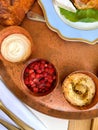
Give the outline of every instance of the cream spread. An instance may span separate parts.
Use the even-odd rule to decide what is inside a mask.
[[[1,52],[3,57],[7,60],[11,62],[18,62],[23,61],[30,56],[31,52],[31,43],[30,41],[25,35],[21,34],[12,34],[8,36],[3,40],[3,41],[1,45]]]

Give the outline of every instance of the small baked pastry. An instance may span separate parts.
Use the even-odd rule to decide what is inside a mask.
[[[88,75],[81,73],[74,73],[70,75],[64,80],[64,81],[62,86],[64,95],[67,100],[72,104],[78,106],[85,106],[91,103],[92,100],[95,94],[95,84],[91,77],[88,76]]]
[[[25,15],[28,11],[34,2],[34,0],[0,0],[0,24],[5,25],[19,25],[22,21]]]
[[[86,9],[91,8],[98,9],[98,0],[72,0],[74,1],[74,5],[79,9]]]
[[[33,44],[32,39],[27,31],[21,27],[16,26],[13,26],[6,28],[0,32],[1,36],[0,39],[1,45],[0,49],[1,51],[2,57],[8,61],[13,62],[21,62],[25,60],[31,55],[32,49]]]

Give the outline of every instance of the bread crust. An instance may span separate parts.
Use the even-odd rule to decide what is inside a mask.
[[[91,101],[92,101],[95,94],[95,84],[92,78],[89,76],[85,74],[81,73],[72,73],[74,74],[70,74],[64,81],[62,86],[63,90],[63,93],[66,99],[72,104],[76,106],[85,106],[91,103]]]
[[[0,0],[0,24],[5,25],[20,25],[20,24],[22,21],[25,15],[31,7],[35,0]]]
[[[91,8],[98,9],[98,0],[72,0],[74,1],[74,5],[79,9],[86,9]]]

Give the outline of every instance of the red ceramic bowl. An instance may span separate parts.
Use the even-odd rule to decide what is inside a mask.
[[[48,61],[44,59],[34,59],[30,61],[26,66],[23,71],[23,77],[22,75],[23,81],[23,83],[25,87],[29,89],[29,91],[33,92],[31,93],[38,96],[42,96],[47,94],[51,92],[55,87],[57,83],[58,78],[56,69],[53,64]]]

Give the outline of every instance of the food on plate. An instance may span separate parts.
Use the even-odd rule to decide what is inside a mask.
[[[98,9],[98,0],[72,0],[75,6],[79,9],[86,9],[91,8]]]
[[[73,5],[70,0],[54,0],[53,2],[57,5],[62,8],[66,8],[64,9],[74,12],[76,12],[76,9]]]
[[[26,13],[27,13],[31,6],[34,2],[34,0],[0,0],[0,24],[5,25],[19,25],[22,21]]]
[[[17,26],[9,26],[11,27],[4,28],[4,29],[0,31],[0,50],[2,57],[3,58],[8,61],[13,62],[21,62],[25,60],[29,57],[32,52],[34,47],[32,46],[34,46],[31,35],[30,35],[28,31],[21,27]]]
[[[34,93],[32,94],[39,95],[45,95],[52,91],[54,88],[56,84],[57,79],[57,75],[56,70],[53,65],[54,64],[52,64],[49,62],[43,59],[37,59],[35,60],[34,60],[27,65],[23,73],[23,79],[24,83],[28,89],[32,91]]]
[[[54,2],[57,7],[59,8],[60,14],[68,20],[72,22],[82,22],[89,23],[98,22],[98,0],[67,0],[67,3],[66,0],[53,0],[56,2]],[[94,25],[95,27],[96,29],[96,24]]]
[[[90,104],[94,97],[95,93],[95,84],[93,80],[89,75],[79,72],[71,74],[66,78],[65,79],[62,86],[64,95],[67,101],[76,106],[81,106],[79,107],[85,106],[89,104]]]

